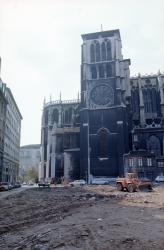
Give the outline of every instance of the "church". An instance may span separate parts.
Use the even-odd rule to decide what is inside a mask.
[[[102,177],[111,177],[124,176],[129,171],[134,172],[140,177],[147,177],[153,180],[159,175],[164,175],[164,74],[159,73],[154,75],[139,75],[135,77],[130,77],[130,59],[124,59],[122,53],[122,44],[119,30],[110,30],[82,35],[81,82],[81,96],[76,100],[60,100],[44,103],[42,118],[41,137],[41,160],[39,172],[39,180],[59,181],[63,176],[66,181],[83,178],[90,184],[93,178]]]

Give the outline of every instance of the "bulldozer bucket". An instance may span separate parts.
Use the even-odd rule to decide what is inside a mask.
[[[141,191],[152,191],[153,189],[151,184],[141,184],[138,186],[138,190]]]

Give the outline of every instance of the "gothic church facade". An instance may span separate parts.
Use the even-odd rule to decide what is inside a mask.
[[[44,103],[42,118],[41,141],[41,161],[39,175],[39,179],[56,180],[64,176],[65,180],[69,181],[75,179],[84,178],[90,183],[94,177],[113,177],[125,175],[127,171],[133,171],[144,176],[148,175],[153,179],[159,174],[164,173],[164,158],[163,158],[164,146],[164,75],[161,74],[148,76],[141,76],[130,78],[130,59],[124,59],[121,50],[122,46],[119,30],[106,31],[82,35],[83,42],[82,47],[81,70],[81,98],[77,100],[62,101],[62,100],[46,103]]]

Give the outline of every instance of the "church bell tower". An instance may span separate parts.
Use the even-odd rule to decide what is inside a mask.
[[[110,31],[107,31],[89,34],[83,35],[82,36],[83,41],[82,50],[81,81],[81,85],[82,101],[84,106],[90,108],[98,108],[111,107],[121,105],[125,105],[125,95],[129,95],[129,68],[130,60],[124,60],[121,51],[122,45],[119,30],[114,30]]]
[[[126,112],[128,96],[130,96],[129,71],[130,59],[123,60],[122,51],[121,52],[122,45],[119,30],[111,30],[109,31],[104,31],[82,35],[83,42],[82,47],[81,72],[81,99],[82,103],[81,116],[81,162],[82,176],[87,175],[89,180],[91,176],[117,176],[123,174],[123,154],[128,151],[128,139],[127,128],[128,120]]]

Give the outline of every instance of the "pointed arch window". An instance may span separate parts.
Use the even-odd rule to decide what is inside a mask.
[[[69,123],[69,111],[67,110],[65,110],[64,118],[65,118],[64,120],[66,125],[67,124]]]
[[[106,48],[105,43],[104,41],[101,45],[101,53],[102,61],[106,61]]]
[[[135,90],[134,88],[131,92],[131,100],[132,108],[133,112],[138,113],[139,111],[139,90],[137,87]]]
[[[107,60],[113,59],[112,58],[112,53],[111,46],[111,42],[109,40],[107,43]]]
[[[144,107],[145,113],[149,113],[152,112],[152,108],[151,97],[151,92],[150,91],[152,90],[148,89],[143,89],[142,91],[143,95]]]
[[[65,110],[65,124],[70,124],[72,121],[72,108],[70,107],[69,109]]]
[[[54,125],[54,122],[58,123],[59,115],[58,110],[56,109],[54,109],[52,115],[52,122]]]
[[[45,115],[45,125],[49,124],[48,123],[48,120],[49,112],[50,111],[46,110]]]
[[[90,49],[90,58],[91,62],[95,62],[95,49],[94,44],[91,44]]]
[[[105,76],[104,67],[101,63],[101,65],[99,65],[99,78],[104,78]]]
[[[154,88],[146,88],[141,92],[143,92],[144,108],[144,109],[146,113],[157,112],[158,110],[159,102],[158,93],[156,89]]]
[[[153,112],[157,112],[157,101],[158,103],[157,99],[158,100],[157,96],[157,92],[155,88],[152,88],[151,95],[152,93],[152,110]]]
[[[111,77],[112,75],[112,65],[108,63],[107,65],[106,63],[106,75],[107,77]]]
[[[100,60],[100,45],[97,41],[96,46],[96,62],[99,62]]]
[[[147,141],[147,150],[152,153],[153,153],[157,156],[160,156],[161,154],[161,146],[159,138],[156,136],[153,135],[149,137]]]
[[[68,111],[69,111],[68,116],[69,114],[69,123],[73,122],[72,121],[72,108],[70,107]]]
[[[150,112],[151,114],[152,110],[152,96],[151,89],[147,89],[147,94],[148,100],[147,98],[148,104],[148,112]]]
[[[146,89],[143,89],[142,92],[143,96],[144,108],[145,113],[149,112],[148,111],[147,102],[147,93]]]
[[[93,79],[97,79],[97,71],[96,66],[92,66],[91,69],[91,78]]]

